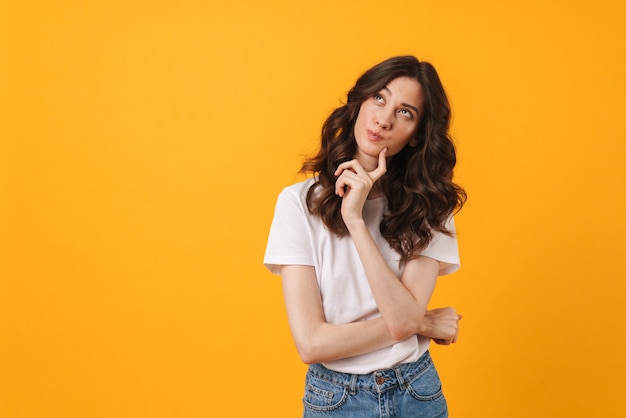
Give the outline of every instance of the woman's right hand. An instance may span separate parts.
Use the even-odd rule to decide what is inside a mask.
[[[457,323],[461,320],[462,316],[458,314],[454,308],[450,307],[427,310],[423,319],[420,334],[430,338],[438,344],[447,345],[457,342],[459,328]]]

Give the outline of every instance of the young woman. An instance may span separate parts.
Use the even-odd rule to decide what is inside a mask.
[[[304,399],[304,417],[446,417],[447,408],[440,381],[428,352],[430,338],[441,345],[456,342],[459,317],[453,308],[427,309],[438,276],[455,272],[459,266],[458,249],[452,215],[461,208],[466,198],[465,191],[451,181],[456,161],[455,148],[449,136],[450,106],[434,66],[408,55],[388,59],[366,71],[349,92],[346,104],[334,110],[323,126],[319,153],[304,163],[302,171],[313,173],[312,178],[286,188],[279,194],[263,263],[273,272],[281,275],[289,324],[300,357],[308,366]]]

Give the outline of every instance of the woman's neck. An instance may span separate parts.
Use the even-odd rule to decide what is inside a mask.
[[[377,181],[373,186],[368,195],[367,199],[370,200],[376,199],[378,198],[385,197],[385,194],[382,188],[380,181]]]

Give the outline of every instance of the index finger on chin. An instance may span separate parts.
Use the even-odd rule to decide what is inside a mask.
[[[386,162],[387,147],[384,148],[384,149],[380,151],[379,156],[378,164],[377,168],[370,173],[370,177],[374,180],[377,180],[385,174],[387,169],[386,164],[387,160]]]

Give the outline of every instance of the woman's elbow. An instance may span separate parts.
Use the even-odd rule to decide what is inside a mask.
[[[296,345],[297,351],[300,358],[303,363],[307,364],[311,364],[318,363],[322,361],[319,348],[312,344],[301,343]]]
[[[303,363],[308,365],[317,363],[321,362],[314,356],[311,356],[304,354],[300,353],[300,358]]]
[[[391,328],[390,327],[389,332],[393,340],[398,341],[396,342],[402,341],[415,334],[416,333],[414,333],[402,328]]]
[[[321,342],[312,331],[307,333],[299,333],[294,336],[294,341],[299,356],[302,362],[306,364],[312,364],[321,362],[327,360],[323,358],[324,346],[323,339]]]
[[[402,341],[414,335],[418,334],[419,325],[421,321],[404,320],[389,324],[388,325],[388,330],[391,337],[396,341]]]

